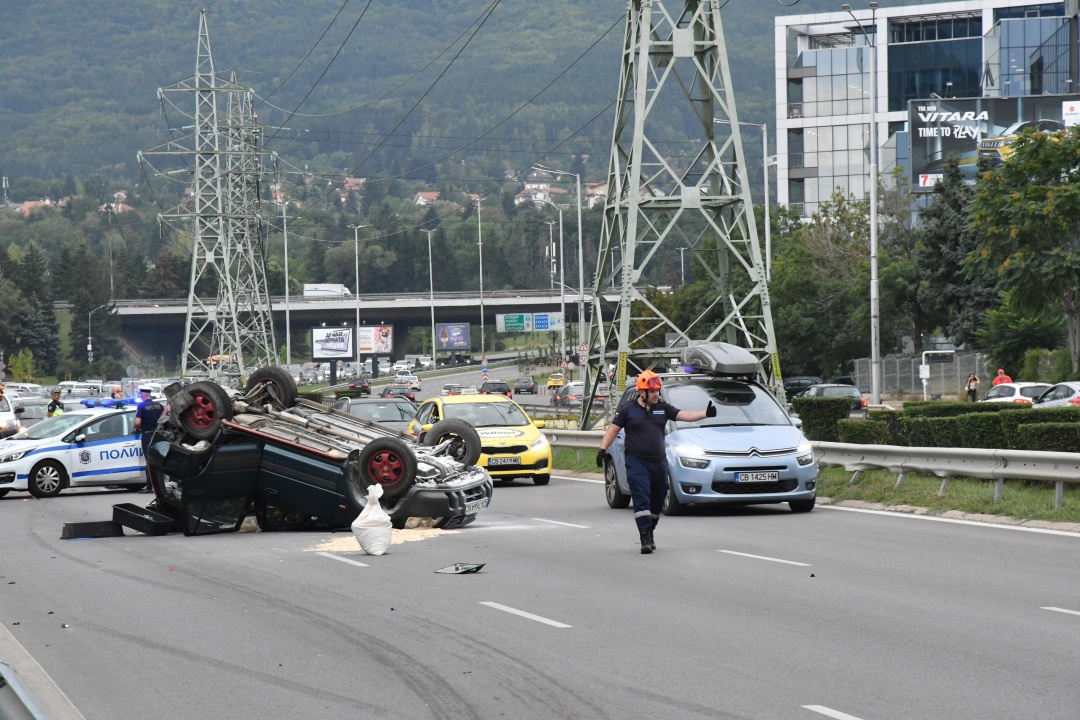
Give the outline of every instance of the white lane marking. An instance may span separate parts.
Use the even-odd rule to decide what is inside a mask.
[[[774,558],[727,550],[719,550],[718,552],[751,558],[805,567],[809,567],[810,564]]]
[[[327,552],[317,552],[316,554],[360,567],[368,567],[367,564],[346,558]]]
[[[1080,533],[1069,531],[1001,524],[941,517],[862,508],[854,508],[831,505],[817,505],[817,508],[862,513],[885,515],[895,517],[959,524],[995,529],[1011,530],[1065,536],[1076,538],[1080,538]]]
[[[1057,612],[1075,615],[1080,615],[1080,611],[1070,610],[1061,608],[1053,607],[1041,607],[1040,609]]]
[[[565,526],[583,529],[592,529],[588,526],[580,525],[557,521],[540,518],[533,518],[531,519],[540,522],[548,523]]]
[[[552,475],[553,478],[562,480],[566,480],[589,483],[599,484],[603,484],[605,480],[600,480],[588,478],[567,476]]]
[[[537,621],[557,628],[571,628],[572,626],[519,610],[493,602],[480,602],[479,604],[520,616],[529,619]]]
[[[860,718],[823,706],[817,705],[809,705],[801,707],[837,720],[860,720]]]

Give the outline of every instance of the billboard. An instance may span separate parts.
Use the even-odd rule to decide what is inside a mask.
[[[438,323],[436,326],[436,350],[459,350],[471,348],[470,335],[470,323]]]
[[[1010,156],[1012,144],[1020,133],[1029,128],[1039,131],[1059,131],[1080,123],[1080,95],[1055,95],[1008,98],[979,98],[916,100],[909,102],[911,188],[912,192],[932,192],[935,184],[942,179],[945,162],[949,156],[957,157],[962,175],[968,183],[975,183],[980,158],[990,168],[999,167]]]
[[[387,325],[363,326],[358,329],[358,354],[388,355],[393,353],[394,337],[393,326]]]
[[[354,357],[353,328],[349,327],[317,327],[311,329],[312,337],[312,360],[330,360]]]

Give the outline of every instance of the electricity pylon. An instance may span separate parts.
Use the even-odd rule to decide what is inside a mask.
[[[276,364],[277,358],[265,273],[261,218],[259,212],[259,181],[262,170],[261,132],[252,111],[252,91],[237,84],[234,76],[225,82],[216,76],[204,9],[200,14],[196,75],[158,91],[160,100],[173,93],[194,95],[193,132],[140,154],[141,163],[149,156],[179,156],[191,177],[191,197],[173,212],[160,214],[159,219],[181,221],[190,228],[193,244],[184,350],[181,362],[181,374],[205,374],[227,384],[242,384],[252,368]],[[220,122],[220,105],[224,106],[225,123]]]
[[[764,265],[759,245],[718,0],[629,0],[604,218],[591,311],[588,376],[593,378],[611,362],[617,363],[615,393],[623,393],[628,375],[650,368],[660,369],[680,353],[680,346],[720,340],[745,347],[762,360],[762,378],[779,386],[779,366]],[[688,248],[695,270],[709,279],[709,293],[690,307],[675,308],[663,285],[662,262],[678,263],[678,247]],[[590,382],[589,401],[582,404],[581,423],[583,428],[601,383]],[[671,127],[685,127],[685,133],[672,138]]]

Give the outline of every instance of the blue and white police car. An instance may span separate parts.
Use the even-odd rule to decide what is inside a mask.
[[[145,486],[145,464],[139,434],[134,430],[135,406],[131,404],[119,404],[106,407],[81,407],[39,422],[17,435],[0,440],[0,498],[11,491],[26,491],[38,498],[56,497],[64,488],[95,486],[122,486],[135,491]]]

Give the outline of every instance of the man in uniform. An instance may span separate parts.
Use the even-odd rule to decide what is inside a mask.
[[[646,370],[638,376],[635,386],[639,396],[619,407],[601,441],[597,459],[597,466],[603,468],[608,448],[621,430],[625,430],[625,462],[626,476],[632,494],[635,521],[640,534],[641,554],[651,554],[656,548],[653,536],[667,491],[668,471],[665,450],[665,428],[668,420],[692,422],[716,416],[716,409],[711,401],[704,411],[681,410],[660,400],[661,378],[652,370]]]
[[[62,414],[64,411],[64,405],[60,398],[61,398],[61,390],[58,388],[52,390],[51,395],[51,401],[47,406],[47,417],[51,418],[55,415]]]
[[[140,387],[141,401],[136,412],[135,425],[136,432],[141,432],[141,442],[144,459],[153,435],[156,430],[159,419],[164,410],[162,405],[151,397],[152,390],[148,387]],[[149,463],[146,464],[147,486],[138,492],[142,493],[152,493],[153,489]]]

